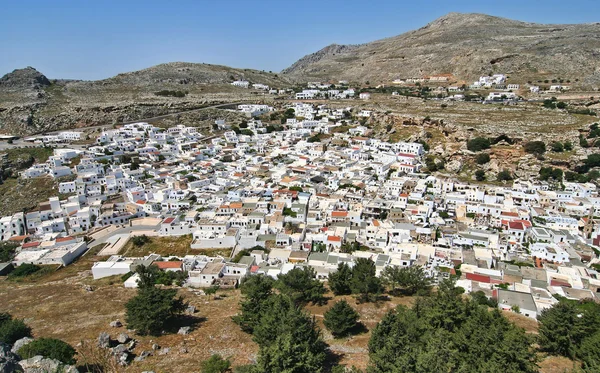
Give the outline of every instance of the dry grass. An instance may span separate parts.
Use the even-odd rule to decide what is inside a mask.
[[[232,249],[192,249],[191,244],[193,239],[191,235],[186,235],[177,237],[148,237],[149,241],[141,246],[134,245],[132,240],[129,240],[121,250],[120,255],[131,257],[139,257],[155,253],[164,256],[176,256],[195,255],[222,256],[227,258],[231,257]]]

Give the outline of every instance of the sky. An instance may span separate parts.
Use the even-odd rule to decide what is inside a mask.
[[[15,69],[32,66],[51,78],[97,80],[167,62],[179,61],[217,64],[276,72],[284,69],[303,56],[331,44],[357,44],[397,35],[420,27],[450,12],[481,13],[524,21],[543,23],[579,23],[600,22],[600,0],[524,0],[516,2],[445,0],[392,0],[388,1],[368,0],[260,0],[176,0],[172,1],[134,0],[19,0],[7,0],[1,4],[2,20],[0,24],[0,76]]]

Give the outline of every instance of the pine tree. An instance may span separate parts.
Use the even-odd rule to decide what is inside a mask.
[[[336,337],[342,337],[347,335],[357,326],[359,315],[344,299],[335,303],[332,308],[327,311],[324,315],[324,326]]]
[[[370,259],[358,258],[355,263],[354,267],[352,269],[352,277],[350,282],[350,286],[353,294],[359,294],[362,301],[370,301],[377,295],[381,293],[382,289],[381,281],[376,275],[375,263]]]
[[[339,263],[336,272],[329,273],[328,280],[328,285],[332,292],[336,295],[347,295],[352,293],[350,286],[350,282],[352,275],[352,271],[350,267],[345,263]]]
[[[153,286],[138,288],[138,294],[126,303],[126,321],[129,329],[135,329],[138,334],[143,335],[160,335],[167,324],[178,314],[185,310],[186,304],[181,297],[176,297],[177,293],[177,289],[160,289]]]
[[[266,310],[266,304],[272,292],[274,281],[271,277],[264,275],[257,275],[243,279],[241,286],[241,292],[244,296],[244,300],[240,303],[241,312],[232,318],[241,328],[245,332],[251,334],[256,326],[259,322],[262,315]]]

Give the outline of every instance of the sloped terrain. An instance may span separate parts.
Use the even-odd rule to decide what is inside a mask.
[[[494,73],[505,73],[516,80],[561,79],[587,87],[597,87],[600,83],[600,68],[597,61],[600,56],[600,23],[589,24],[549,25],[522,22],[480,14],[449,13],[419,29],[396,36],[360,45],[331,45],[315,53],[304,57],[282,72],[286,76],[298,80],[325,79],[342,79],[361,82],[382,83],[398,78],[420,77],[437,74],[453,74],[454,80],[469,82],[483,75]]]

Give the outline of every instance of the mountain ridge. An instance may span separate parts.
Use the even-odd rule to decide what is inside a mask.
[[[314,53],[304,56],[289,67],[283,70],[282,74],[296,81],[304,81],[314,79],[341,79],[355,81],[374,81],[382,83],[401,77],[405,78],[448,73],[452,74],[459,80],[467,81],[492,72],[505,72],[529,80],[552,75],[581,80],[582,85],[597,87],[600,82],[600,71],[596,67],[595,59],[600,55],[600,23],[568,24],[543,24],[519,21],[477,13],[450,13],[432,21],[420,28],[397,35],[358,45],[347,45],[331,44]]]

